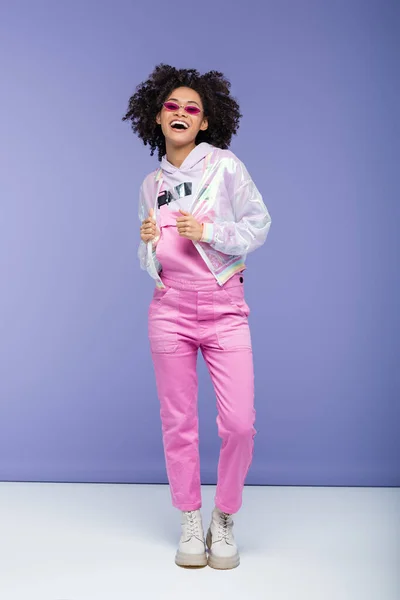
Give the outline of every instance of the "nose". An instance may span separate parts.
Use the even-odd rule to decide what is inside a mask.
[[[186,114],[183,106],[179,106],[179,107],[175,112],[175,114],[181,116],[182,118],[182,116],[186,117]]]

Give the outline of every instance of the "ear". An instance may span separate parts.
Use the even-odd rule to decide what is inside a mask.
[[[208,129],[208,119],[206,118],[204,118],[200,127],[200,130],[204,131]]]
[[[161,113],[159,112],[156,116],[156,123],[160,125],[161,123]]]

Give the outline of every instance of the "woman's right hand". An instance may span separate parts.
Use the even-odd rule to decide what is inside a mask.
[[[150,208],[149,217],[143,221],[140,230],[141,237],[142,241],[146,243],[153,240],[153,245],[155,246],[160,236],[160,229],[156,226],[156,222],[154,218],[154,210]]]

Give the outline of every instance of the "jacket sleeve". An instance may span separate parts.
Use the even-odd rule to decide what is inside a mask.
[[[138,256],[140,264],[141,269],[146,270],[149,268],[151,259],[153,260],[156,267],[158,273],[162,272],[161,271],[161,265],[156,257],[156,252],[153,246],[151,241],[146,244],[143,240],[140,240],[138,251]],[[140,188],[139,197],[139,208],[138,212],[140,223],[146,218],[148,217],[149,213],[150,207],[146,201],[143,183]]]
[[[258,248],[265,242],[271,223],[271,217],[259,191],[250,176],[244,164],[238,160],[236,170],[233,176],[233,184],[230,191],[233,210],[235,221],[218,220],[212,223],[204,223],[203,234],[200,241],[208,243],[216,250],[225,254],[242,256]]]

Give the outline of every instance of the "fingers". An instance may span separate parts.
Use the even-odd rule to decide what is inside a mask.
[[[145,220],[140,228],[141,238],[144,242],[147,242],[154,239],[156,236],[157,231],[155,222],[150,220]]]
[[[151,225],[146,225],[141,227],[141,233],[145,234],[146,235],[155,235],[156,233],[156,229],[155,225],[153,225],[149,224]]]
[[[159,230],[157,228],[156,221],[154,217],[154,210],[152,207],[149,211],[149,216],[143,220],[140,230],[141,238],[145,243],[152,240],[159,234]]]
[[[196,240],[199,238],[198,233],[199,224],[197,222],[191,214],[187,213],[185,215],[176,219],[177,230],[180,236],[190,239]],[[154,216],[154,209],[149,209],[149,217],[142,221],[142,225],[140,229],[141,239],[145,242],[153,240],[159,233]],[[184,214],[184,211],[180,212]]]
[[[190,217],[185,217],[177,218],[176,221],[178,232],[181,233],[185,232],[186,233],[193,231],[194,231],[197,224],[195,220],[194,220],[192,216],[188,216]]]
[[[177,229],[180,236],[191,240],[196,241],[200,240],[202,232],[202,226],[196,220],[191,214],[188,218],[184,217],[176,219]]]
[[[184,237],[188,237],[190,238],[194,236],[194,229],[190,227],[182,227],[178,229],[179,236],[180,235]]]
[[[154,216],[154,210],[152,207],[149,211],[149,217],[142,221],[142,225],[145,224],[150,223],[154,223],[156,222]]]
[[[155,229],[156,227],[156,223],[153,221],[144,221],[142,224],[141,228],[145,228],[147,229],[151,228]]]

